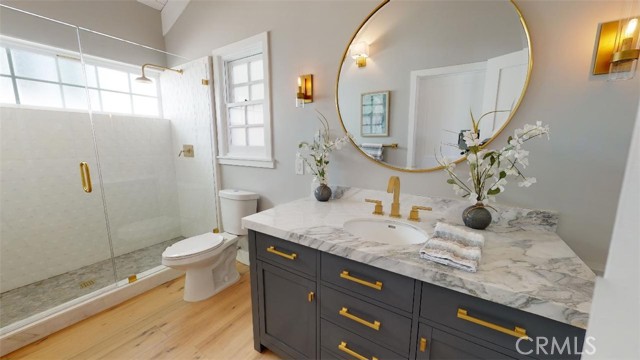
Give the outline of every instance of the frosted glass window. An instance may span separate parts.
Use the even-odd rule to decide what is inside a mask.
[[[248,82],[248,78],[247,63],[235,64],[232,63],[232,84],[237,84],[244,83]]]
[[[255,105],[251,106],[247,106],[247,123],[250,124],[263,124],[263,112],[262,105]]]
[[[87,86],[96,88],[98,87],[96,66],[92,65],[85,65],[87,77]]]
[[[0,73],[3,74],[7,75],[11,75],[7,56],[6,49],[2,47],[0,47]]]
[[[239,102],[248,101],[249,97],[249,87],[247,86],[239,86],[233,88],[233,97],[232,102]]]
[[[101,89],[114,90],[116,91],[129,92],[129,74],[125,72],[117,70],[102,67],[98,67],[98,78]]]
[[[244,128],[232,128],[230,129],[231,137],[231,145],[236,146],[246,146],[246,129]]]
[[[258,84],[251,85],[251,100],[263,100],[264,98],[264,87],[262,83]]]
[[[14,70],[16,76],[52,81],[58,81],[58,78],[55,57],[51,55],[46,55],[15,49],[11,49]]]
[[[126,94],[117,93],[108,91],[101,91],[102,111],[106,112],[127,113],[131,113],[132,111],[131,100],[130,95]]]
[[[64,83],[84,86],[85,82],[81,62],[77,60],[68,59],[64,58],[59,58],[58,61],[60,73],[61,81]]]
[[[0,103],[11,104],[15,104],[16,102],[15,97],[14,90],[11,78],[5,77],[0,77]]]
[[[264,128],[260,127],[256,127],[258,128],[248,128],[249,146],[264,146]]]
[[[30,105],[50,107],[63,107],[60,86],[56,84],[52,84],[35,81],[17,79],[17,84],[20,101],[21,104]]]
[[[94,111],[102,111],[100,94],[98,90],[91,89],[89,90],[90,102],[90,108]]]
[[[142,83],[134,80],[141,75],[137,74],[130,74],[131,87],[132,93],[137,94],[152,96],[157,96],[157,90],[156,79],[148,77],[152,80],[152,83]]]
[[[65,108],[74,109],[80,109],[84,110],[88,109],[86,90],[84,87],[63,86],[63,91],[65,104]]]
[[[158,102],[157,98],[133,95],[133,102],[134,114],[138,115],[159,116],[159,109]]]
[[[245,112],[245,108],[243,107],[231,107],[233,108],[229,108],[229,123],[232,125],[244,125],[245,123],[244,118]]]
[[[254,61],[250,63],[251,80],[254,81],[262,80],[264,76],[263,71],[263,62],[264,61],[260,60],[258,61]]]

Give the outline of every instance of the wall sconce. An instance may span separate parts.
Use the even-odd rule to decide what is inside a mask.
[[[594,75],[609,74],[609,80],[627,80],[633,78],[635,73],[640,52],[640,24],[637,16],[601,24],[596,55],[593,72]]]
[[[298,77],[298,85],[296,99],[296,107],[303,107],[307,103],[313,103],[313,74],[308,74],[306,75],[302,75]]]
[[[363,41],[359,41],[351,45],[350,52],[351,57],[354,59],[358,67],[361,68],[366,66],[366,60],[369,56],[369,45]]]

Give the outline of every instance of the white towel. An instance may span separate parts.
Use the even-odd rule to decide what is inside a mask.
[[[435,262],[470,272],[476,272],[482,253],[482,248],[484,244],[484,237],[480,234],[469,231],[465,228],[444,223],[438,222],[433,235],[420,251],[420,257]]]
[[[384,149],[382,144],[368,143],[363,143],[362,145],[361,143],[361,148],[366,154],[370,156],[376,160],[381,161],[383,160],[383,151]]]

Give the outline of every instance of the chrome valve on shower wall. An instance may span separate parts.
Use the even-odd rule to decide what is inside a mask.
[[[194,157],[194,150],[193,145],[183,145],[183,148],[178,155],[178,157],[182,156],[187,157]]]

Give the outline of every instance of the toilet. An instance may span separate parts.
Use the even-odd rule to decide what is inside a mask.
[[[204,300],[214,295],[235,283],[240,277],[235,265],[237,250],[238,235],[246,235],[247,231],[241,228],[241,219],[256,212],[259,195],[247,191],[235,190],[220,190],[222,224],[225,232],[221,234],[207,233],[182,240],[166,248],[162,255],[162,265],[186,272],[183,300],[193,302]]]

